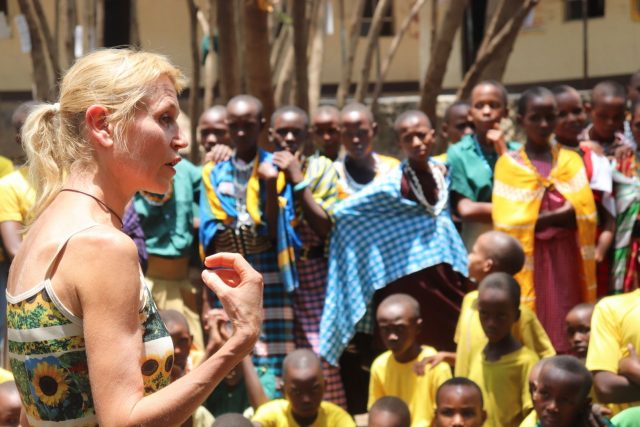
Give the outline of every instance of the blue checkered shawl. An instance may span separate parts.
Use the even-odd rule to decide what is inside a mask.
[[[354,334],[356,325],[363,317],[375,291],[402,277],[441,263],[450,264],[455,271],[467,276],[467,253],[447,208],[433,218],[420,204],[402,197],[400,187],[404,162],[386,177],[338,204],[334,212],[335,222],[331,237],[326,301],[320,326],[320,353],[329,363],[336,365],[341,354]],[[449,182],[447,178],[446,183],[448,192]]]

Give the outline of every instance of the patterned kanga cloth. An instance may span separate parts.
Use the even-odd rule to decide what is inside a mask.
[[[451,265],[454,271],[467,275],[467,254],[462,241],[451,219],[447,204],[448,178],[438,202],[435,216],[428,213],[423,206],[401,196],[401,180],[404,162],[386,177],[337,205],[334,211],[335,226],[331,238],[326,302],[320,326],[320,353],[329,363],[336,364],[342,352],[355,332],[356,325],[363,317],[375,291],[400,278],[434,265],[444,263]],[[441,173],[434,166],[436,161],[430,160],[433,173]]]

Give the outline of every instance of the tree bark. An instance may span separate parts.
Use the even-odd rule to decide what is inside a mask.
[[[247,82],[248,93],[258,98],[262,102],[264,110],[263,111],[264,117],[269,119],[274,110],[274,103],[270,62],[270,46],[268,37],[268,31],[267,12],[261,10],[255,1],[247,1],[245,4],[245,44],[244,48]],[[261,136],[261,145],[268,149],[266,126]]]
[[[32,4],[33,4],[35,13],[39,27],[43,36],[49,61],[53,72],[54,78],[56,81],[62,75],[57,52],[57,47],[53,38],[40,0],[33,0]]]
[[[381,94],[384,81],[400,44],[413,19],[415,18],[426,1],[427,0],[415,0],[411,9],[405,18],[393,39],[389,48],[389,50],[382,63],[380,76],[377,80],[372,98],[372,109],[375,110],[377,105],[377,101]]]
[[[142,48],[139,30],[138,9],[138,0],[131,0],[130,7],[130,45],[131,45],[137,48]]]
[[[428,115],[433,124],[436,122],[436,107],[437,97],[441,90],[443,81],[451,51],[454,38],[462,22],[465,10],[468,4],[469,0],[451,0],[448,6],[445,10],[444,16],[438,31],[437,39],[434,45],[421,90],[420,109]]]
[[[293,37],[293,41],[295,62],[296,96],[295,104],[305,111],[308,111],[309,105],[309,100],[308,51],[308,46],[309,26],[307,23],[307,1],[301,1],[292,1]]]
[[[73,64],[75,60],[74,46],[75,34],[75,27],[77,23],[76,5],[75,0],[64,0],[64,12],[61,17],[63,22],[62,26],[65,34],[64,40],[64,44],[67,68]]]
[[[539,0],[526,0],[520,8],[491,40],[488,44],[482,55],[478,57],[471,67],[466,73],[462,83],[457,92],[457,97],[460,99],[468,97],[473,87],[480,81],[480,77],[483,71],[491,61],[495,60],[500,50],[509,45],[513,46],[524,20],[530,11],[538,4]],[[512,50],[507,50],[507,56]]]
[[[200,9],[197,13],[197,17],[199,25],[208,41],[208,50],[205,57],[204,66],[204,93],[202,111],[206,110],[213,105],[215,78],[215,56],[212,33],[212,29],[215,25],[213,1],[209,0],[207,10],[207,14]]]
[[[349,42],[343,45],[343,51],[346,52],[346,61],[343,61],[341,79],[337,91],[336,100],[338,108],[342,108],[344,105],[349,93],[351,84],[351,76],[353,71],[354,61],[360,35],[360,31],[365,3],[366,0],[355,0],[356,2],[353,11],[353,16],[349,30]],[[344,11],[344,0],[340,0],[340,8]],[[344,25],[344,20],[342,20],[341,25]]]
[[[276,105],[280,106],[289,104],[291,84],[294,68],[294,56],[293,47],[290,43],[285,49],[283,60],[278,72],[275,86],[274,95]]]
[[[502,80],[511,51],[512,53],[516,38],[513,38],[510,43],[507,43],[496,52],[494,59],[486,67],[481,74],[479,80]],[[522,2],[516,2],[503,0],[498,6],[494,12],[492,22],[493,28],[491,34],[491,38],[495,37],[497,30],[504,27],[512,16],[514,16]],[[482,45],[488,44],[489,39],[485,33]]]
[[[35,12],[31,6],[29,0],[18,0],[19,7],[26,20],[31,41],[31,50],[30,55],[33,69],[34,91],[34,99],[41,101],[45,101],[49,100],[50,94],[50,82],[47,67],[47,63],[43,41],[41,37],[38,21]]]
[[[235,16],[235,2],[226,0],[216,0],[217,10],[218,42],[218,64],[219,86],[221,101],[226,104],[230,98],[240,93],[240,75],[239,54],[240,50],[236,39]]]
[[[310,47],[310,56],[308,72],[309,76],[309,109],[307,110],[312,117],[319,103],[322,83],[321,79],[322,75],[322,66],[324,51],[325,27],[325,16],[327,11],[326,7],[325,0],[322,0],[317,3],[317,12],[312,15],[315,19],[314,29]]]
[[[430,49],[430,53],[433,54],[434,49],[437,36],[438,26],[438,0],[432,0],[431,11],[431,17],[430,44],[431,48]]]
[[[192,65],[192,70],[189,95],[189,113],[191,128],[189,131],[191,136],[191,140],[190,155],[192,163],[196,164],[200,164],[200,153],[197,141],[197,125],[200,114],[199,102],[200,96],[199,92],[200,86],[200,63],[198,30],[198,20],[197,16],[198,10],[194,0],[187,0],[189,13],[190,35],[190,41]]]
[[[96,0],[96,12],[95,35],[95,44],[96,48],[100,48],[104,46],[104,21],[105,17],[104,13],[105,9],[105,0]]]
[[[363,103],[368,91],[369,77],[373,59],[383,22],[383,18],[391,4],[391,0],[379,0],[376,6],[367,38],[364,58],[361,67],[360,79],[356,88],[355,99],[359,102]]]

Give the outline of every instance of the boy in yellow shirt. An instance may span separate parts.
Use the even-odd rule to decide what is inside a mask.
[[[487,427],[517,427],[529,413],[533,407],[528,385],[530,371],[539,359],[534,352],[521,344],[511,333],[513,325],[520,316],[520,287],[513,277],[506,273],[492,273],[480,283],[478,295],[478,310],[482,328],[489,342],[482,352],[473,357],[469,371],[469,378],[478,384],[482,389],[485,401],[485,408],[488,414]]]
[[[437,408],[435,414],[434,427],[480,427],[484,425],[487,415],[483,408],[484,404],[483,399],[482,392],[477,384],[467,378],[459,377],[455,377],[448,380],[440,386],[437,392],[436,397]]]
[[[452,376],[450,368],[446,363],[440,363],[420,375],[415,372],[414,365],[417,360],[432,356],[437,353],[434,348],[420,345],[417,339],[422,323],[419,303],[412,297],[405,294],[394,294],[383,300],[377,310],[376,317],[383,343],[388,350],[376,358],[371,367],[368,408],[371,408],[374,402],[382,396],[397,396],[405,402],[409,408],[412,419],[412,427],[426,427],[430,425],[434,414],[436,392],[439,386]]]
[[[468,256],[469,277],[474,283],[479,283],[489,274],[495,272],[503,272],[513,276],[520,271],[524,264],[524,253],[520,244],[517,240],[505,233],[497,231],[489,231],[479,236]],[[478,291],[471,291],[464,297],[454,339],[457,344],[455,359],[455,376],[465,377],[469,375],[469,366],[472,356],[481,352],[487,343],[487,339],[481,328],[477,307]],[[521,315],[512,328],[512,335],[525,346],[532,350],[541,358],[555,355],[555,351],[547,335],[534,312],[525,305],[520,305]]]
[[[630,406],[640,406],[640,361],[635,353],[640,347],[640,288],[630,293],[606,297],[599,301],[595,306],[592,318],[589,345],[586,361],[586,366],[592,373],[594,377],[594,388],[599,402],[618,404],[608,406],[613,410],[614,414]],[[630,351],[630,346],[636,351]]]
[[[377,400],[370,409],[368,417],[368,422],[367,427],[410,427],[411,423],[411,415],[408,407],[404,401],[394,396],[384,396]]]
[[[298,349],[287,355],[283,363],[283,374],[285,399],[278,399],[265,403],[258,408],[252,420],[257,427],[331,427],[336,426],[355,427],[355,423],[348,413],[335,404],[322,400],[324,392],[324,380],[320,360],[310,349]]]

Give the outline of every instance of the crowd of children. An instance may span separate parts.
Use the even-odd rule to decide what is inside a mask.
[[[240,252],[264,279],[264,321],[262,333],[254,351],[224,379],[184,426],[344,426],[407,427],[448,426],[534,427],[640,426],[640,292],[638,285],[640,254],[640,176],[635,162],[640,136],[640,71],[632,76],[628,90],[611,80],[595,85],[588,103],[570,86],[530,88],[520,96],[514,116],[523,136],[521,141],[507,141],[502,122],[509,117],[508,93],[498,81],[484,81],[475,86],[468,101],[456,101],[445,111],[439,137],[449,144],[445,153],[432,157],[437,132],[426,114],[412,109],[399,115],[393,126],[396,142],[407,159],[401,162],[372,150],[378,127],[369,108],[355,102],[341,109],[322,105],[311,116],[295,106],[284,106],[265,118],[259,99],[243,94],[202,113],[198,128],[205,159],[202,166],[180,161],[169,194],[139,193],[129,206],[125,232],[138,239],[141,264],[175,348],[165,367],[175,382],[222,346],[234,331],[214,294],[200,291],[197,274],[202,258],[217,252]],[[0,179],[0,229],[5,248],[5,267],[21,240],[14,231],[26,221],[23,204],[34,197],[24,187],[17,196],[13,174]],[[9,376],[0,386],[0,425],[19,425],[19,394]],[[269,146],[260,143],[267,133]]]

